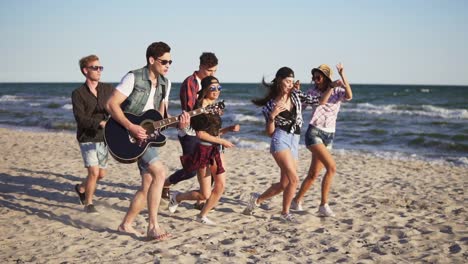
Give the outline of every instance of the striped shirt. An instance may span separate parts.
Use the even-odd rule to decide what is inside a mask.
[[[275,127],[290,127],[288,133],[294,133],[295,131],[299,131],[302,126],[303,122],[302,113],[302,105],[318,105],[320,96],[306,95],[302,91],[294,89],[291,94],[291,99],[292,103],[296,109],[296,114],[293,118],[287,119],[283,116],[279,115],[275,117]],[[274,99],[270,99],[262,109],[263,114],[265,119],[267,123],[270,115],[276,105]]]
[[[345,100],[345,89],[341,87],[337,87],[333,89],[333,90],[327,103],[323,105],[314,106],[312,109],[312,115],[311,119],[310,124],[311,125],[329,133],[334,133],[336,129],[336,121],[341,104],[341,102]],[[311,96],[320,96],[324,93],[314,87],[312,87],[308,90],[307,94]]]

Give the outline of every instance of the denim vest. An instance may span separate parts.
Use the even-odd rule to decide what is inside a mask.
[[[129,72],[134,73],[134,87],[132,92],[127,98],[122,105],[123,111],[138,115],[142,113],[145,106],[149,97],[151,89],[151,81],[149,77],[149,71],[146,65],[145,67],[135,70]],[[163,76],[159,74],[158,80],[158,84],[154,97],[154,109],[159,111],[160,105],[165,96],[167,83],[167,79]]]

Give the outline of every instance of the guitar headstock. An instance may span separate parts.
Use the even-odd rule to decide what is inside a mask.
[[[222,111],[225,107],[224,100],[218,102],[217,103],[206,106],[204,109],[206,113],[222,115],[223,111]]]

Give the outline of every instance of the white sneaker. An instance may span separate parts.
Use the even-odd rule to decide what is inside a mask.
[[[213,221],[207,218],[206,216],[202,217],[199,215],[196,216],[196,221],[206,225],[215,225],[217,224]]]
[[[333,211],[331,209],[328,204],[326,204],[322,206],[319,206],[318,214],[321,216],[326,217],[335,217],[335,215]]]
[[[295,223],[299,223],[299,221],[290,213],[286,213],[288,214],[281,214],[280,216],[280,220],[282,220],[284,222]]]
[[[303,206],[302,208],[302,203],[297,203],[293,200],[291,204],[291,209],[298,211],[304,211]]]
[[[171,213],[175,213],[179,204],[176,199],[178,192],[175,191],[170,194],[170,197],[168,205],[168,209]]]
[[[257,200],[260,195],[261,194],[255,193],[251,193],[250,196],[247,206],[244,211],[244,214],[249,215],[251,215],[253,213],[254,209],[258,207],[259,205],[258,203],[257,205]]]

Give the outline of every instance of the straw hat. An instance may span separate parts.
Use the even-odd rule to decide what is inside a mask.
[[[325,64],[321,64],[320,66],[311,70],[312,76],[314,73],[314,72],[318,71],[320,72],[331,81],[332,81],[332,77],[333,73],[332,69],[327,65]]]

